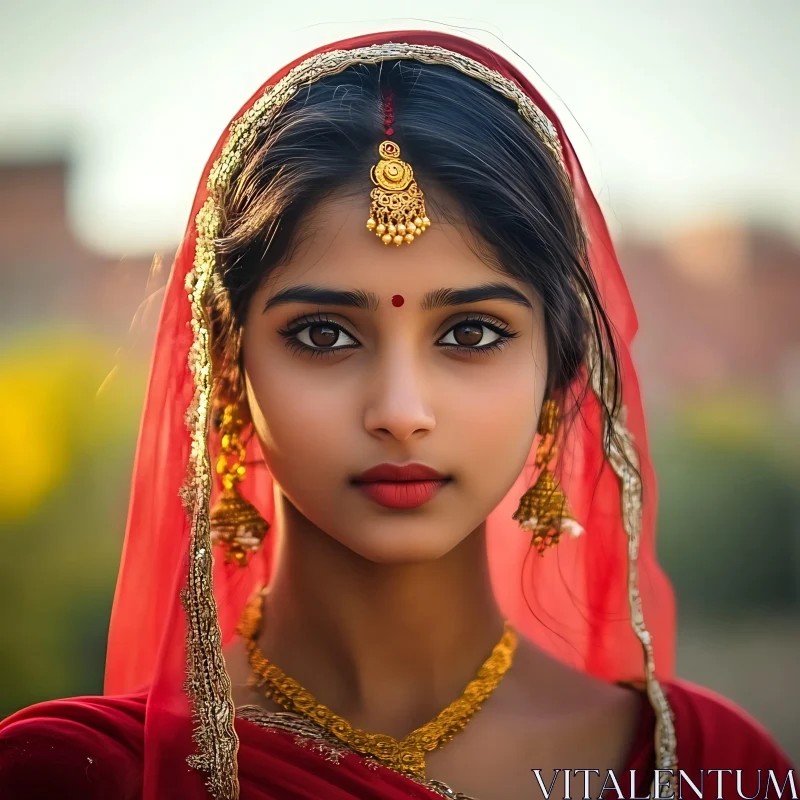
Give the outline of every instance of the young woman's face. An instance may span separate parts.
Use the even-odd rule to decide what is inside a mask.
[[[421,562],[443,556],[479,526],[500,502],[522,470],[532,444],[543,399],[547,369],[545,331],[541,302],[529,287],[490,268],[472,250],[456,226],[437,221],[411,244],[386,246],[366,229],[363,197],[328,200],[306,220],[311,236],[252,298],[244,327],[243,351],[248,403],[266,463],[283,496],[314,526],[368,560],[385,563]],[[443,482],[415,474],[382,475],[383,480],[359,482],[359,476],[377,465],[404,465],[422,464],[443,476]]]

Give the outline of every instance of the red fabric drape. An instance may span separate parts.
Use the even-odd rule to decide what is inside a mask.
[[[87,698],[46,703],[19,712],[0,726],[0,791],[3,797],[30,800],[137,800],[141,798],[147,697],[145,693],[123,697]],[[387,768],[371,769],[357,755],[347,756],[337,765],[313,750],[298,746],[288,734],[268,731],[250,722],[238,721],[241,800],[432,800],[437,796]],[[762,727],[720,696],[680,680],[665,684],[676,716],[680,767],[698,787],[702,769],[742,769],[742,795],[775,798],[780,796],[769,783],[768,770],[773,770],[780,787],[793,766]],[[653,712],[643,696],[638,726],[624,770],[614,772],[624,792],[630,785],[630,770],[634,770],[636,797],[647,797],[654,775]],[[723,775],[723,795],[717,794],[717,774],[704,774],[701,798],[738,797],[735,774]],[[164,792],[161,797],[179,797],[183,800],[207,800],[205,788],[197,787],[181,795]],[[582,777],[571,777],[572,797],[582,796]],[[554,787],[553,797],[565,797],[562,775]],[[530,797],[539,796],[532,776]],[[687,785],[683,797],[698,796]],[[789,789],[781,796],[791,797]],[[617,797],[613,790],[606,796]]]

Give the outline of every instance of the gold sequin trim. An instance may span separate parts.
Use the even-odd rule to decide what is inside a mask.
[[[639,471],[639,459],[632,435],[625,423],[626,409],[622,405],[614,420],[605,419],[604,438],[605,456],[620,482],[623,527],[628,539],[628,596],[631,625],[643,649],[647,695],[656,717],[654,740],[656,769],[674,770],[669,783],[661,786],[668,790],[661,796],[654,779],[650,792],[650,797],[677,796],[674,775],[677,770],[677,744],[673,713],[663,688],[656,677],[652,638],[645,624],[639,588],[638,561],[641,533],[643,505],[642,483]],[[601,378],[599,347],[595,337],[590,337],[587,365],[595,394],[611,407],[614,401],[615,391],[610,364],[606,364]]]
[[[194,739],[199,751],[188,757],[189,764],[208,773],[207,786],[214,797],[233,800],[239,796],[236,763],[238,741],[234,729],[234,708],[231,699],[231,684],[223,661],[221,635],[212,583],[212,561],[209,519],[209,500],[212,476],[207,444],[211,390],[211,366],[209,342],[209,326],[203,299],[215,264],[213,242],[220,229],[220,215],[213,199],[209,197],[196,218],[198,241],[193,268],[186,276],[185,286],[191,306],[193,341],[189,354],[189,366],[195,382],[194,396],[186,415],[191,439],[188,480],[180,493],[190,518],[190,541],[188,579],[181,595],[188,622],[186,648],[187,664],[185,690],[191,701],[194,720]]]

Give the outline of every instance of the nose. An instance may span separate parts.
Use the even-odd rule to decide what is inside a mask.
[[[364,415],[364,425],[369,433],[380,438],[408,441],[414,435],[418,436],[430,431],[435,427],[435,418],[427,399],[430,392],[429,382],[426,378],[423,366],[413,354],[404,348],[396,347],[392,353],[385,352],[376,360],[367,395],[368,399]]]

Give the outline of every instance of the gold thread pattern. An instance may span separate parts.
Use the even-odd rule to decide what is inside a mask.
[[[649,794],[653,798],[678,796],[674,773],[677,769],[677,744],[673,713],[662,686],[656,677],[652,637],[645,624],[639,588],[638,564],[643,508],[642,482],[639,472],[639,460],[632,435],[625,423],[626,409],[623,405],[613,420],[606,419],[604,425],[604,439],[605,457],[620,481],[623,527],[628,539],[628,596],[631,624],[643,650],[647,694],[656,716],[655,735],[655,760],[657,769],[673,771],[668,784],[661,784],[666,794],[660,795],[655,779]],[[601,378],[599,346],[595,338],[590,336],[587,365],[594,393],[609,405],[613,404],[616,389],[611,377],[610,365],[606,365]]]
[[[238,742],[234,728],[234,709],[231,697],[231,686],[222,655],[221,633],[213,591],[209,504],[212,476],[207,441],[211,389],[210,328],[204,304],[204,297],[215,262],[213,247],[201,246],[202,242],[213,242],[220,229],[220,215],[213,198],[209,197],[197,216],[198,241],[193,268],[187,275],[185,284],[192,312],[193,343],[189,353],[189,365],[195,382],[195,391],[187,417],[191,440],[188,480],[181,493],[190,519],[190,541],[188,579],[181,595],[188,622],[186,647],[187,669],[184,688],[190,699],[195,723],[193,736],[199,752],[187,758],[189,765],[208,773],[207,786],[214,797],[235,800],[238,796],[236,757]]]

